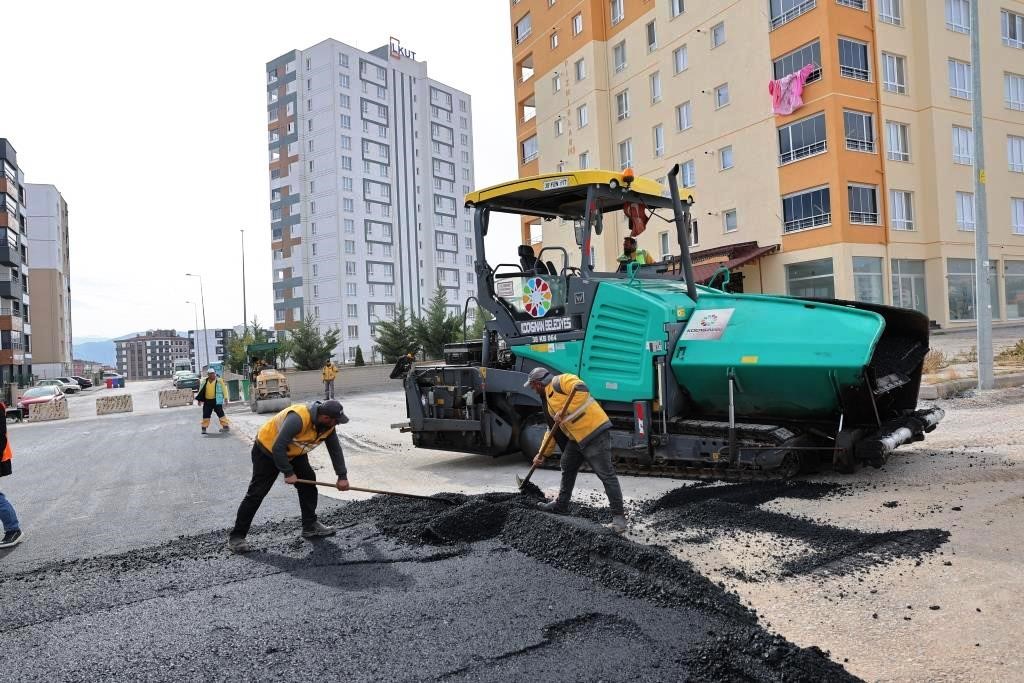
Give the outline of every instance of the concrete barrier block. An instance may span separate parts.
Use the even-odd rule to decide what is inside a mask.
[[[34,404],[29,407],[29,422],[49,421],[53,420],[66,419],[69,417],[67,401],[63,398],[56,401],[40,404]]]
[[[96,399],[96,415],[103,415],[115,413],[133,412],[133,403],[132,396],[128,394],[120,394],[122,395],[104,396]]]
[[[190,389],[174,389],[170,390],[163,390],[159,392],[159,407],[161,408],[188,406],[192,404],[195,398],[195,394]]]

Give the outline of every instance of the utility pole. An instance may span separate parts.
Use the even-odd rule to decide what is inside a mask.
[[[242,251],[241,255],[242,271],[242,287],[243,309],[243,337],[247,331],[248,317],[247,319],[246,285],[245,270],[244,233],[244,229],[241,229],[241,247]]]
[[[975,207],[975,278],[978,366],[978,389],[990,389],[994,387],[993,364],[991,292],[989,257],[988,251],[986,181],[984,146],[982,103],[983,99],[980,37],[979,0],[970,3],[971,28],[972,116],[974,159]]]
[[[207,364],[206,369],[208,369],[210,364],[210,356],[208,331],[205,313],[205,299],[203,291],[202,280],[201,275],[186,273],[186,276],[199,278],[201,297],[201,304],[204,329],[204,343],[206,351]]]
[[[196,370],[197,374],[201,371],[201,362],[200,349],[198,345],[198,338],[194,339],[195,354],[197,362]],[[195,302],[186,300],[185,304],[191,304],[194,312],[196,338],[198,335],[198,315]]]

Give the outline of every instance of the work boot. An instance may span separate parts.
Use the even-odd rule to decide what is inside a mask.
[[[248,553],[251,549],[244,536],[230,536],[228,542],[228,546],[231,551],[237,554]]]
[[[624,515],[613,515],[612,522],[609,524],[602,525],[606,528],[617,534],[624,534],[628,527],[627,521]]]
[[[201,429],[202,434],[207,434],[207,427],[203,426]]]
[[[220,431],[223,432],[229,432],[230,430],[230,425],[226,424],[221,426]]]
[[[19,529],[5,532],[0,545],[0,549],[10,548],[20,543],[24,538],[24,533]]]
[[[318,521],[316,521],[311,525],[303,527],[302,537],[307,538],[312,538],[330,536],[334,535],[336,531],[334,528],[323,524]]]
[[[560,505],[557,499],[549,501],[537,503],[537,509],[554,514],[565,515],[569,513],[568,506],[564,506]]]

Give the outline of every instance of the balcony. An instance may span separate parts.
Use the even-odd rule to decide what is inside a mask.
[[[816,4],[815,0],[808,0],[783,13],[771,19],[771,30],[774,30],[791,21],[814,8]]]
[[[12,279],[0,280],[0,298],[16,299],[21,300],[23,293],[23,287],[20,280]]]
[[[22,263],[22,256],[20,248],[17,244],[11,245],[8,241],[3,241],[0,245],[0,265],[19,267]]]

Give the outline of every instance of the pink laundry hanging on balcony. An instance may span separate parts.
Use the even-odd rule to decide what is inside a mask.
[[[803,105],[802,96],[804,84],[811,74],[818,68],[814,64],[807,64],[798,71],[787,75],[780,79],[770,81],[768,90],[772,98],[772,110],[774,114],[783,115],[788,115]]]

